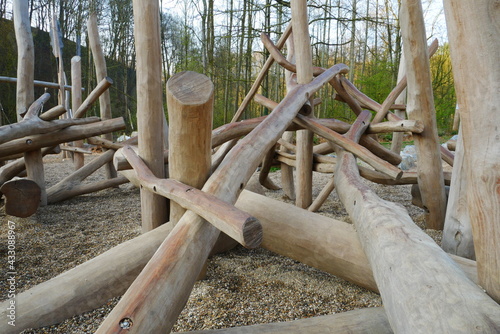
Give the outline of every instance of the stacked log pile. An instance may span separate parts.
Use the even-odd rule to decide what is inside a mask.
[[[372,101],[345,78],[349,68],[341,63],[326,69],[312,66],[308,38],[306,0],[292,0],[292,25],[275,47],[266,35],[261,38],[271,54],[254,87],[258,86],[270,64],[275,61],[287,70],[287,96],[278,103],[258,94],[253,86],[231,123],[210,132],[213,103],[213,85],[207,77],[191,72],[178,73],[166,84],[171,124],[169,150],[164,149],[164,126],[159,113],[157,83],[142,85],[145,106],[149,103],[152,110],[141,110],[141,120],[155,122],[156,133],[145,133],[148,124],[143,124],[137,148],[132,141],[105,153],[95,162],[84,167],[48,191],[49,201],[61,200],[79,193],[78,184],[98,166],[114,160],[114,166],[141,189],[144,234],[19,295],[19,321],[16,329],[48,325],[98,306],[112,296],[124,295],[98,329],[97,333],[161,333],[170,332],[211,252],[221,244],[224,234],[247,248],[264,247],[344,278],[381,294],[385,308],[359,310],[343,316],[322,317],[286,324],[275,324],[217,331],[221,333],[289,332],[293,326],[297,332],[328,332],[465,333],[498,333],[500,329],[500,307],[498,303],[498,244],[491,238],[499,234],[493,225],[491,237],[484,235],[489,222],[480,221],[475,208],[471,218],[477,252],[478,262],[447,254],[412,221],[404,208],[381,199],[362,181],[363,177],[383,184],[419,184],[422,205],[428,210],[427,226],[442,230],[445,217],[445,185],[448,179],[441,169],[442,159],[453,164],[453,154],[439,146],[429,76],[428,58],[435,44],[427,48],[420,0],[405,0],[401,6],[406,75],[382,104]],[[70,124],[65,129],[34,135],[30,132],[58,125],[35,115],[39,100],[18,125],[8,141],[0,145],[0,155],[11,155],[58,144],[60,140],[78,140],[82,131],[96,135],[113,119],[82,125]],[[142,43],[138,51],[142,80],[155,79],[149,68],[157,66],[159,54],[151,56],[150,50],[155,50],[159,37],[156,30],[158,4],[153,1],[134,1],[134,8],[143,15],[149,13],[151,20],[136,20],[136,40]],[[400,156],[379,144],[374,134],[384,132],[411,132],[417,142],[420,164],[416,173],[404,173],[398,167]],[[296,206],[275,202],[244,190],[247,182],[260,164],[262,185],[272,188],[277,186],[267,178],[272,164],[286,165],[284,178],[289,196],[296,196]],[[336,98],[346,103],[357,117],[352,125],[335,119],[314,119],[315,93],[329,83],[337,92]],[[313,213],[335,188],[353,223],[349,225]],[[266,117],[236,122],[252,98],[273,111]],[[314,201],[311,194],[310,177],[313,170],[332,173],[332,179]],[[494,226],[498,207],[492,201],[481,201]],[[407,86],[409,100],[408,107],[393,104]],[[279,51],[288,38],[294,49],[287,60]],[[169,223],[163,224],[166,205],[165,197],[172,201]],[[390,110],[406,110],[411,120],[406,121]],[[290,183],[293,167],[297,172],[297,187],[293,190]],[[325,143],[312,146],[313,134],[323,138]],[[169,164],[170,178],[164,178],[163,166]],[[10,333],[13,329],[0,323],[0,331]],[[478,200],[477,191],[467,199],[471,204]],[[193,135],[193,118],[196,129],[203,127],[199,136]],[[187,170],[192,163],[200,165],[196,171]],[[200,150],[189,160],[187,151]],[[357,166],[358,158],[370,167]],[[2,304],[1,316],[5,316],[6,304]],[[89,282],[80,278],[93,275]],[[298,133],[294,145],[292,132]],[[211,157],[211,148],[219,149]],[[144,147],[149,140],[154,147]],[[472,145],[464,139],[464,147]],[[25,137],[28,127],[31,137]]]

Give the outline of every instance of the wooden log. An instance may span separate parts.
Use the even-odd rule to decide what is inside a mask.
[[[74,197],[99,191],[110,188],[115,188],[130,181],[125,176],[117,176],[116,178],[103,180],[88,184],[77,184],[70,188],[61,191],[57,193],[57,197],[55,196],[49,196],[48,199],[49,204],[51,204],[69,199]]]
[[[89,124],[71,126],[53,133],[35,135],[14,140],[0,145],[0,156],[4,156],[22,152],[26,152],[39,149],[43,147],[54,146],[60,143],[76,140],[99,134],[121,130],[125,128],[125,124],[122,117]]]
[[[71,92],[72,102],[72,110],[76,111],[82,103],[82,96],[81,61],[81,56],[74,56],[71,60],[71,72],[72,88]],[[73,157],[74,161],[74,165],[75,171],[84,166],[84,153],[74,152]],[[77,148],[83,148],[83,140],[79,140],[74,142],[74,146]]]
[[[167,83],[167,103],[169,114],[170,127],[169,136],[169,178],[173,179],[195,188],[200,189],[208,178],[211,168],[211,148],[212,122],[214,95],[214,87],[210,79],[204,75],[190,71],[185,71],[172,76]],[[170,222],[175,225],[186,211],[182,206],[174,201],[170,201]]]
[[[252,334],[256,333],[273,334],[290,334],[297,333],[320,334],[324,333],[335,334],[354,333],[363,334],[384,334],[393,333],[383,307],[374,307],[372,308],[358,309],[340,313],[284,322],[272,323],[220,329],[183,332],[180,334]]]
[[[170,232],[172,225],[167,223],[134,239],[127,241],[72,269],[17,295],[16,300],[20,303],[17,312],[16,327],[9,326],[6,322],[0,322],[0,333],[17,333],[23,329],[45,326],[61,322],[66,319],[101,306],[109,299],[122,295]],[[360,242],[352,225],[347,223],[306,211],[289,204],[275,200],[244,190],[236,203],[237,207],[258,217],[264,228],[263,247],[333,274],[370,289],[376,290],[375,282],[367,259],[361,247]],[[454,259],[472,280],[476,273],[475,262],[455,256]],[[8,300],[0,303],[0,317],[6,317]],[[93,280],[84,280],[80,278],[93,276]],[[303,225],[304,221],[310,222],[311,225]]]
[[[73,118],[82,118],[93,103],[103,94],[104,94],[113,83],[112,79],[108,77],[104,77],[86,98],[82,103],[78,109],[73,113]]]
[[[309,211],[313,212],[317,211],[326,200],[335,187],[334,182],[334,178],[332,177],[323,188],[319,194],[313,202],[307,209]]]
[[[247,248],[255,248],[260,245],[262,238],[262,228],[259,222],[248,214],[237,209],[232,205],[220,200],[214,196],[203,192],[194,187],[182,183],[175,179],[162,179],[155,177],[130,146],[122,148],[122,152],[133,167],[142,186],[150,191],[161,195],[174,201],[185,210],[190,210],[194,212],[205,219],[220,230]]]
[[[446,142],[447,149],[450,151],[456,151],[457,144],[457,140],[451,140],[451,139]]]
[[[442,238],[442,247],[446,252],[467,258],[475,260],[475,254],[472,228],[469,213],[469,209],[467,205],[467,180],[466,165],[468,162],[464,160],[464,151],[462,133],[460,130],[457,145],[456,156],[456,160],[452,175],[451,186],[452,191],[448,199],[445,221]]]
[[[61,86],[57,83],[42,81],[38,80],[34,80],[33,83],[35,87],[39,87],[52,88],[59,89],[60,87]],[[17,78],[8,77],[4,76],[0,76],[0,82],[18,83],[17,82]],[[66,85],[64,87],[65,90],[70,91],[72,88],[72,86]],[[81,89],[84,90],[84,88]]]
[[[269,177],[269,173],[273,163],[276,152],[276,149],[274,145],[268,152],[267,152],[262,162],[260,171],[259,176],[259,183],[266,188],[272,190],[277,190],[281,188],[275,184]]]
[[[62,105],[58,105],[56,106],[41,114],[40,114],[39,118],[45,121],[48,121],[56,119],[60,116],[67,112],[66,107]]]
[[[455,165],[454,164],[454,154],[452,153],[446,148],[440,145],[440,153],[441,159],[447,163],[451,166]]]
[[[339,146],[353,153],[362,160],[369,164],[377,170],[397,180],[402,175],[402,171],[398,168],[385,161],[380,159],[364,147],[359,145],[335,132],[323,126],[316,122],[301,115],[298,115],[294,121],[304,126],[314,130],[317,134]]]
[[[413,0],[402,1],[401,12],[401,32],[404,46],[406,71],[408,86],[408,101],[407,112],[410,119],[421,120],[424,124],[424,132],[413,136],[417,149],[418,163],[417,170],[419,174],[419,186],[422,192],[422,199],[428,212],[426,216],[426,227],[442,231],[444,224],[446,201],[441,160],[440,155],[440,149],[433,98],[429,61],[422,10],[420,2]]]
[[[4,194],[5,198],[5,214],[22,218],[28,217],[34,214],[37,210],[40,204],[41,190],[37,183],[31,180],[19,178],[20,179],[15,179],[5,182],[0,188],[0,192]]]
[[[53,203],[61,201],[68,198],[67,193],[73,188],[79,185],[86,178],[103,166],[113,160],[114,151],[109,150],[83,167],[69,175],[50,188],[48,190],[48,199],[49,203]]]
[[[187,211],[110,314],[98,329],[97,333],[118,333],[126,331],[140,333],[169,332],[187,300],[192,287],[219,235],[219,231],[191,211]],[[202,190],[212,194],[229,203],[234,203],[255,170],[263,156],[281,136],[308,98],[334,76],[347,70],[346,65],[336,65],[307,85],[298,85],[265,120],[250,134],[241,140],[229,153],[219,167],[210,177]],[[134,326],[128,329],[121,328],[120,321],[125,318],[130,319]],[[155,317],[156,311],[162,317]]]
[[[293,167],[288,165],[282,162],[280,167],[281,175],[281,185],[284,192],[287,197],[292,200],[296,200],[293,172]],[[293,139],[294,133],[290,131],[288,131],[283,134],[282,140],[286,143],[289,142]],[[279,149],[283,151],[285,146],[283,144]]]
[[[75,153],[74,154],[78,153],[79,154],[92,154],[92,151],[78,147],[69,146],[65,146],[60,148],[62,149],[60,150],[67,151]]]
[[[158,18],[159,6],[157,1],[148,0],[144,1],[133,0],[134,16],[134,35],[137,54],[137,105],[138,115],[137,115],[139,154],[146,164],[156,177],[162,178],[166,175],[163,160],[164,140],[163,135],[164,125],[163,121],[162,80],[162,66],[161,61],[159,17]],[[168,221],[168,212],[167,201],[161,196],[141,190],[141,207],[142,229],[144,233]]]
[[[14,124],[6,125],[0,127],[0,144],[2,144],[12,140],[32,135],[43,134],[47,134],[53,132],[75,125],[81,125],[94,123],[101,120],[97,117],[90,117],[83,119],[62,119],[50,121],[51,122],[43,121],[37,117],[28,120],[24,120]]]
[[[402,147],[404,136],[404,134],[400,132],[393,132],[391,144],[391,151],[396,152],[394,153],[400,154]],[[405,68],[404,49],[400,56],[398,75],[397,81],[400,82],[403,78],[406,78],[405,72]],[[407,100],[406,97],[407,94],[406,89],[406,84],[405,87],[401,92],[397,98],[395,99],[395,103],[397,103],[406,105]],[[406,110],[398,110],[394,113],[401,118],[404,119],[406,118]]]
[[[396,333],[436,333],[440,332],[469,333],[474,331],[493,333],[500,328],[500,307],[483,292],[474,282],[470,281],[433,240],[417,227],[402,207],[380,199],[360,180],[355,159],[351,153],[339,150],[335,180],[337,191],[356,228],[364,251],[370,263],[378,287],[381,294],[391,327]],[[429,312],[429,310],[441,310],[438,312]]]
[[[479,283],[493,299],[500,303],[500,228],[499,224],[500,210],[500,147],[498,139],[500,135],[500,115],[498,108],[500,101],[500,70],[498,64],[500,60],[500,46],[497,39],[499,30],[498,22],[499,10],[498,2],[490,0],[472,3],[464,2],[454,2],[446,0],[444,6],[450,44],[450,51],[462,129],[465,165],[461,176],[465,176],[466,194],[461,196],[467,198],[466,204],[472,227],[476,259],[478,264]]]
[[[302,84],[309,83],[313,77],[311,44],[309,30],[307,6],[306,0],[293,0],[291,4],[292,23],[293,29],[294,53],[297,67],[297,83]],[[313,132],[308,129],[297,131],[296,136],[297,155],[296,178],[297,187],[295,204],[302,208],[307,208],[312,202],[312,162]]]
[[[24,157],[22,156],[16,160],[9,163],[1,167],[0,168],[0,185],[1,185],[10,180],[21,173],[21,172],[25,170],[25,164]],[[59,145],[54,147],[48,147],[42,149],[42,156],[49,154],[59,154],[61,151]]]

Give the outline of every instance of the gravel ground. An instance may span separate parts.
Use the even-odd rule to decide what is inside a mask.
[[[331,275],[262,249],[250,250],[238,247],[232,251],[214,256],[209,260],[206,278],[196,283],[190,299],[174,327],[174,331],[209,329],[291,320],[382,305],[378,295]],[[140,234],[140,210],[139,191],[128,184],[120,187],[82,196],[42,208],[30,218],[23,219],[7,216],[1,209],[0,218],[4,227],[0,237],[0,253],[2,261],[6,264],[7,240],[7,220],[16,222],[16,268],[19,274],[16,288],[21,292],[78,265],[115,246]],[[21,333],[93,333],[119,299],[115,298],[93,311],[67,320],[58,325],[25,331]],[[407,208],[417,225],[423,225],[423,211],[411,204],[410,186],[385,186],[369,183],[382,198],[400,203]],[[57,156],[46,157],[46,181],[50,187],[72,171],[72,162]],[[318,213],[349,222],[349,218],[334,191]],[[318,193],[331,176],[314,173],[314,195]],[[265,195],[285,201],[282,191],[267,191]],[[2,300],[7,299],[7,282],[4,278],[0,282]],[[98,171],[89,178],[88,182],[104,179],[104,171]],[[440,234],[434,231],[427,232],[439,242]],[[270,175],[279,184],[277,172]]]

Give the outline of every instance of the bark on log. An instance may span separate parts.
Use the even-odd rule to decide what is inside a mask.
[[[488,0],[477,2],[456,2],[445,0],[444,6],[450,44],[450,51],[461,121],[464,149],[465,171],[467,186],[466,201],[472,227],[476,259],[478,263],[478,272],[480,284],[496,301],[500,303],[500,140],[500,97],[498,93],[500,89],[500,46],[498,38],[500,30],[498,23],[500,8],[498,1]]]
[[[162,90],[162,71],[160,42],[159,5],[158,1],[148,0],[133,0],[134,18],[134,35],[137,54],[137,105],[138,115],[137,115],[139,154],[156,177],[162,178],[166,175],[163,160],[164,140],[163,136],[164,132]],[[141,206],[142,228],[144,233],[168,221],[168,208],[166,198],[141,190]]]
[[[122,148],[122,152],[133,167],[142,186],[152,192],[159,194],[176,202],[185,211],[189,209],[205,219],[220,230],[247,248],[255,248],[260,245],[262,238],[262,228],[260,224],[256,219],[214,196],[201,191],[194,187],[182,183],[175,179],[160,179],[155,177],[130,146]]]
[[[169,114],[170,129],[169,134],[169,177],[180,182],[198,189],[202,187],[210,174],[211,168],[211,144],[214,95],[214,87],[209,78],[204,75],[190,71],[175,74],[167,83],[167,103]],[[170,201],[170,222],[175,225],[186,211],[182,206],[174,201]]]
[[[99,82],[107,78],[107,69],[105,57],[100,42],[97,21],[97,13],[95,12],[90,14],[87,24],[88,38],[94,61],[96,72],[96,77]],[[99,96],[100,110],[100,115],[103,120],[111,119],[112,117],[110,94],[108,90],[106,90]],[[107,178],[110,179],[117,177],[117,172],[111,162],[105,166]],[[113,137],[111,133],[106,133],[101,136],[108,140],[113,140]]]
[[[382,307],[359,309],[346,312],[303,319],[284,322],[263,324],[212,330],[204,330],[178,333],[181,334],[252,334],[258,333],[263,334],[297,334],[301,333],[314,334],[325,334],[323,333],[336,334],[354,333],[361,334],[388,334],[393,333],[384,310]]]
[[[125,331],[140,333],[167,332],[171,329],[188,298],[196,279],[202,268],[219,235],[219,231],[191,211],[187,211],[131,286],[114,309],[98,329],[97,333],[120,333]],[[346,65],[336,65],[308,85],[300,85],[284,99],[276,109],[252,133],[241,140],[229,153],[219,167],[210,177],[202,190],[210,193],[227,202],[234,203],[255,170],[263,156],[279,138],[308,98],[334,76],[347,70]],[[130,329],[120,328],[120,321],[125,318],[132,319],[133,325]],[[160,317],[154,316],[161,313]]]
[[[426,216],[426,227],[442,231],[444,224],[446,201],[444,186],[442,166],[440,155],[440,149],[433,98],[430,70],[422,8],[419,0],[407,0],[402,2],[400,13],[401,31],[405,53],[405,61],[408,86],[408,101],[407,112],[410,119],[421,120],[424,124],[424,132],[413,136],[417,149],[418,163],[417,170],[419,174],[419,186],[421,190],[423,202],[428,212]]]
[[[434,241],[415,225],[404,209],[397,205],[378,198],[360,179],[355,159],[351,153],[341,151],[338,155],[338,162],[335,179],[338,194],[355,225],[364,251],[370,263],[378,287],[381,294],[391,327],[396,333],[440,333],[444,332],[463,333],[479,332],[484,333],[496,333],[500,328],[500,306],[491,299],[458,268]]]
[[[0,156],[5,156],[23,152],[33,151],[43,147],[54,146],[60,143],[81,139],[91,136],[121,130],[125,128],[125,123],[122,117],[84,125],[74,125],[58,131],[46,134],[40,134],[17,139],[0,145]]]

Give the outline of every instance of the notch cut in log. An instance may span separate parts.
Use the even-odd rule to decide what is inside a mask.
[[[217,198],[194,187],[186,185],[173,179],[161,179],[154,176],[154,175],[130,146],[125,146],[121,151],[133,167],[142,187],[153,193],[158,194],[174,201],[183,208],[194,212],[205,219],[220,230],[247,248],[255,248],[259,246],[262,240],[262,227],[256,219],[248,214],[239,210],[232,205]]]

